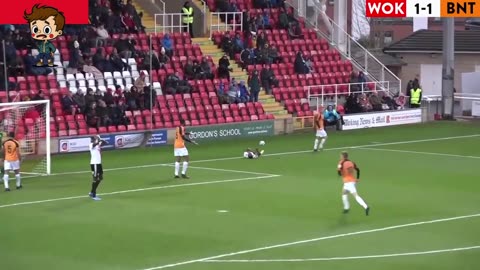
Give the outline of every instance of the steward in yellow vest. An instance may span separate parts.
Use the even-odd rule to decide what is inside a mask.
[[[184,32],[186,32],[190,33],[190,35],[193,39],[193,25],[194,15],[194,11],[193,7],[191,7],[189,2],[188,1],[183,5],[182,10],[181,14],[182,13],[183,14],[182,19],[182,21],[184,25]]]

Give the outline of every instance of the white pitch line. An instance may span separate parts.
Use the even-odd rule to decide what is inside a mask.
[[[471,247],[466,247],[447,249],[416,252],[398,253],[389,254],[373,255],[359,256],[341,257],[319,258],[292,259],[263,259],[241,260],[212,260],[202,261],[205,263],[261,263],[284,262],[300,262],[323,261],[331,261],[352,260],[369,259],[394,257],[411,256],[425,255],[443,253],[455,252],[471,250],[480,248],[480,246],[469,246]]]
[[[347,146],[332,148],[328,148],[323,151],[335,151],[347,149],[351,149],[367,147],[384,146],[417,143],[438,141],[459,139],[480,137],[480,134],[473,134],[471,135],[445,137],[425,139],[405,141],[392,142],[388,143],[370,144],[353,146]],[[141,165],[135,166],[123,167],[104,169],[104,171],[115,171],[135,169],[144,168],[159,167],[164,166],[171,166],[173,163],[160,163],[158,164]],[[213,162],[218,161],[234,160],[245,159],[240,156],[231,157],[210,159],[189,161],[190,164],[197,163]],[[282,152],[262,155],[262,157],[290,155],[308,153],[312,153],[312,150],[301,150],[303,151],[298,151]],[[50,175],[52,176],[70,175],[91,173],[91,171],[85,170],[84,171],[66,172],[58,173],[54,173]]]
[[[380,151],[393,152],[401,153],[414,154],[430,155],[435,156],[453,157],[458,158],[480,159],[480,156],[475,156],[461,155],[453,154],[441,153],[429,152],[417,151],[403,150],[391,149],[379,148],[365,147],[357,148],[357,149],[364,150]]]
[[[137,192],[148,191],[152,190],[165,189],[184,187],[191,186],[195,186],[215,184],[253,180],[265,179],[270,178],[278,177],[281,175],[264,175],[266,176],[261,176],[242,178],[230,179],[213,181],[203,182],[188,183],[172,185],[161,186],[135,189],[119,191],[97,194],[100,196],[106,196]],[[52,199],[33,201],[16,203],[10,204],[0,205],[0,208],[14,207],[17,206],[37,204],[52,202],[69,200],[80,199],[87,199],[88,197],[87,195],[78,196],[66,197]]]
[[[222,258],[229,257],[251,253],[278,248],[286,247],[332,239],[351,236],[371,233],[403,228],[407,227],[451,221],[456,220],[472,218],[476,217],[480,217],[480,213],[474,214],[440,219],[397,225],[374,229],[340,234],[298,241],[274,245],[251,249],[228,253],[223,254],[214,256],[174,263],[157,266],[149,268],[141,269],[144,270],[154,270],[170,268],[185,265],[202,262],[214,260]]]
[[[254,172],[238,170],[225,169],[215,168],[205,167],[189,166],[188,168],[203,170],[207,170],[224,172],[241,173],[245,174],[260,175],[275,175],[273,174],[266,173]],[[163,165],[166,166],[173,167],[176,165],[172,164],[167,164],[169,165]]]

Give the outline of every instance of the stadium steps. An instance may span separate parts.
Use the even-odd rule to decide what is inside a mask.
[[[276,119],[283,119],[293,117],[286,111],[284,106],[276,101],[272,95],[268,95],[262,90],[259,96],[259,100],[262,104],[266,113],[274,115]],[[220,49],[208,38],[193,38],[192,41],[193,44],[198,44],[203,54],[212,57],[213,62],[218,65],[219,60],[225,53]],[[236,78],[234,79],[239,82],[242,81],[248,82],[248,75],[246,71],[241,71],[243,70],[231,60],[233,72],[231,72],[231,78]]]
[[[145,7],[138,2],[138,0],[133,0],[132,3],[137,11],[137,13],[143,12],[142,22],[143,26],[146,28],[145,30],[147,34],[151,33],[155,33],[155,25],[154,12],[149,7]],[[149,11],[146,10],[151,10]]]

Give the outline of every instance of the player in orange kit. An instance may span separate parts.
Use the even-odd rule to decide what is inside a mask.
[[[3,178],[5,189],[5,191],[10,191],[9,184],[9,172],[13,171],[15,173],[16,181],[16,188],[21,190],[22,186],[21,184],[20,167],[20,163],[21,157],[20,150],[20,146],[18,141],[14,139],[15,134],[11,131],[8,135],[9,138],[3,142],[3,146],[2,150],[4,154],[4,173]]]
[[[365,210],[366,215],[369,216],[370,208],[365,202],[358,194],[356,188],[356,184],[359,180],[360,176],[360,170],[357,166],[353,161],[349,160],[349,156],[347,152],[342,152],[341,155],[340,161],[338,165],[338,173],[343,179],[343,183],[342,199],[344,207],[344,213],[349,213],[350,206],[348,198],[348,194],[351,194],[355,199]]]
[[[326,141],[328,136],[325,130],[324,125],[324,118],[323,114],[320,109],[319,112],[315,115],[314,120],[314,129],[316,132],[316,138],[314,144],[314,151],[317,152],[319,148],[322,150],[325,142]]]
[[[180,178],[179,174],[180,168],[180,163],[183,159],[183,165],[181,177],[185,179],[190,178],[186,174],[188,166],[189,158],[189,154],[184,142],[189,142],[194,144],[198,144],[187,136],[190,134],[185,131],[185,122],[182,118],[180,121],[180,126],[176,128],[176,132],[174,145],[175,167],[175,178]]]

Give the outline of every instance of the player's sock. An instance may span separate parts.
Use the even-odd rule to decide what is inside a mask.
[[[322,138],[320,144],[320,149],[323,149],[324,144],[326,140],[326,138]]]
[[[183,164],[182,171],[182,175],[186,175],[186,174],[188,167],[188,162],[184,161]]]
[[[342,199],[344,208],[344,210],[349,210],[350,206],[348,198],[348,195],[342,195]]]
[[[98,186],[100,182],[98,181],[94,181],[92,182],[91,197],[96,197],[96,193]]]
[[[16,186],[17,188],[22,186],[21,183],[21,175],[19,174],[17,174],[15,175],[16,179]]]
[[[180,162],[175,162],[175,176],[178,176],[179,175],[180,167]]]
[[[5,173],[3,177],[3,180],[5,189],[9,189],[9,177],[8,173]]]
[[[319,139],[317,138],[316,140],[315,138],[314,149],[315,150],[319,149],[318,148],[319,143]]]
[[[368,207],[364,200],[359,196],[357,196],[359,195],[355,196],[356,201],[365,209],[369,208]]]

